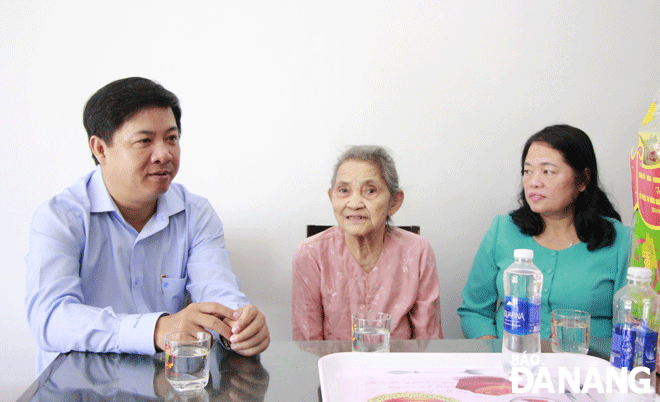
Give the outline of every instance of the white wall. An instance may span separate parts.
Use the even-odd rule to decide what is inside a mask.
[[[331,224],[334,220],[326,193],[334,160],[348,144],[379,143],[392,150],[407,198],[394,223],[419,225],[435,250],[442,287],[443,324],[445,337],[462,337],[456,310],[475,250],[493,215],[513,209],[519,187],[519,154],[526,137],[547,125],[563,122],[583,128],[594,141],[604,184],[627,221],[631,215],[629,151],[636,142],[636,132],[660,83],[660,4],[657,0],[623,1],[324,1],[311,0],[187,2],[176,1],[48,2],[1,0],[0,7],[0,254],[4,259],[3,291],[0,295],[0,389],[8,389],[10,401],[31,383],[36,345],[28,329],[23,304],[29,221],[36,206],[93,168],[81,119],[83,104],[94,91],[114,79],[137,75],[155,79],[180,97],[183,108],[182,166],[177,181],[210,199],[225,224],[233,266],[251,300],[266,313],[274,341],[290,339],[291,257],[308,223]]]

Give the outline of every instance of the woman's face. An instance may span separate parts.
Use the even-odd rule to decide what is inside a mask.
[[[381,176],[379,171],[372,163],[358,160],[347,160],[341,164],[337,172],[335,186],[329,190],[329,196],[332,203],[335,216],[339,226],[347,233],[354,236],[366,236],[378,230],[384,230],[388,216],[393,215],[402,203],[392,202],[392,198],[385,182]]]
[[[586,187],[586,183],[577,184],[576,175],[571,166],[567,164],[562,154],[544,142],[534,142],[530,147],[524,163],[523,172],[523,185],[525,197],[533,212],[539,213],[543,217],[550,217],[561,218],[574,215],[574,203],[578,196]]]

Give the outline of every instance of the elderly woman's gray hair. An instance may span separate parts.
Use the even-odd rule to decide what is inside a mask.
[[[394,161],[388,153],[383,147],[375,145],[360,145],[358,146],[353,146],[344,152],[339,158],[335,166],[331,182],[331,188],[335,187],[337,173],[342,163],[348,160],[355,160],[369,162],[373,164],[379,171],[388,188],[390,195],[393,196],[400,191],[398,175],[396,169]]]

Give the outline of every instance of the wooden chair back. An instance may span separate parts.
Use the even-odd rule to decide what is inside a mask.
[[[330,225],[307,225],[307,237],[314,235],[323,231],[333,226]],[[400,228],[419,235],[420,233],[420,226],[412,225],[414,226],[396,226]]]

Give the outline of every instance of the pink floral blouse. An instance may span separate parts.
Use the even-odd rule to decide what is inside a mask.
[[[391,335],[392,339],[433,339],[442,338],[440,314],[439,285],[434,254],[427,240],[417,235],[398,228],[386,233],[384,249],[371,273],[366,273],[349,252],[342,229],[336,226],[302,241],[295,252],[293,263],[292,311],[294,340],[351,340],[351,314],[362,309],[388,313],[392,316]]]

